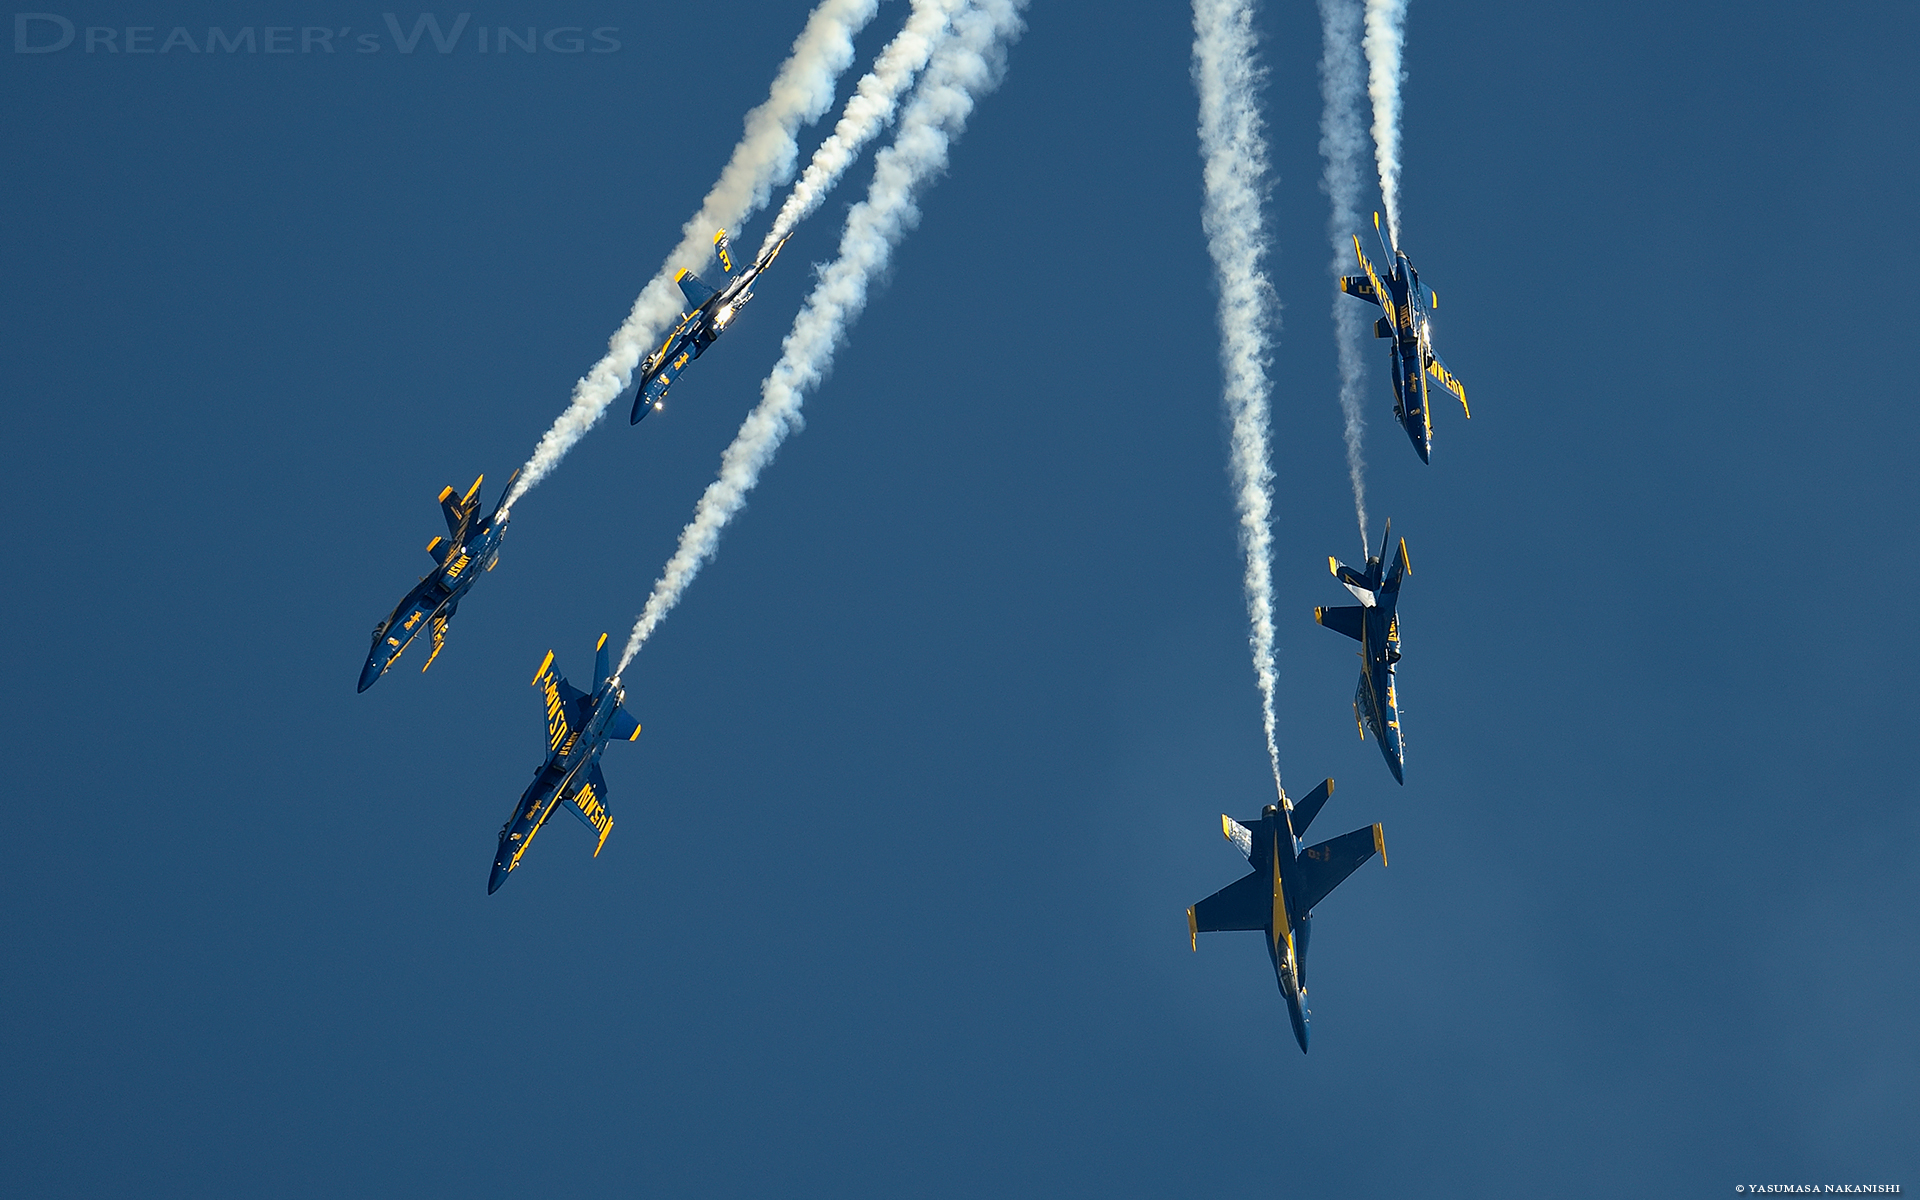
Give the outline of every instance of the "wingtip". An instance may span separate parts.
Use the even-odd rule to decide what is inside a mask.
[[[532,681],[532,686],[538,686],[541,680],[546,674],[554,659],[554,651],[549,650],[539,667]]]
[[[1375,823],[1372,828],[1375,850],[1380,856],[1384,867],[1388,865],[1387,853],[1384,842],[1383,824]]]
[[[1190,934],[1190,950],[1197,952],[1197,921],[1194,908],[1190,906],[1187,910],[1187,916]]]

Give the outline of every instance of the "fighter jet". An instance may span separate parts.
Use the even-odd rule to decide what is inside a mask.
[[[1352,240],[1363,275],[1342,277],[1341,291],[1382,307],[1386,315],[1375,322],[1375,337],[1392,340],[1391,359],[1396,419],[1403,425],[1423,462],[1430,462],[1432,436],[1428,376],[1459,399],[1470,420],[1464,388],[1432,349],[1429,310],[1437,306],[1437,294],[1424,288],[1407,256],[1389,243],[1376,212],[1373,223],[1392,270],[1384,282],[1362,250],[1358,236]]]
[[[1197,933],[1217,931],[1260,931],[1264,934],[1295,1038],[1304,1054],[1309,1043],[1306,962],[1313,909],[1340,883],[1377,852],[1386,864],[1382,825],[1374,824],[1302,850],[1299,840],[1333,791],[1334,781],[1328,778],[1296,806],[1282,794],[1280,805],[1267,805],[1258,819],[1244,824],[1222,814],[1222,831],[1248,859],[1253,872],[1187,909],[1191,947],[1197,951]]]
[[[611,674],[606,634],[602,634],[597,645],[592,693],[581,693],[553,669],[554,653],[549,650],[531,684],[542,691],[547,716],[549,753],[502,829],[487,889],[490,895],[501,886],[556,808],[564,805],[598,837],[593,855],[597,857],[614,824],[604,802],[608,789],[600,768],[600,757],[609,742],[635,740],[642,727],[622,706],[625,693],[619,678]]]
[[[447,627],[458,605],[482,571],[490,571],[496,563],[508,516],[498,508],[484,518],[479,518],[477,498],[484,476],[477,478],[464,496],[458,496],[450,485],[438,497],[449,529],[449,537],[435,537],[425,548],[438,565],[435,571],[423,577],[391,613],[373,629],[371,649],[359,680],[358,691],[365,692],[381,677],[422,629],[431,629],[432,650],[422,668],[424,673],[444,646]],[[509,493],[518,470],[509,479],[501,500]]]
[[[1404,539],[1400,541],[1384,580],[1382,557],[1369,557],[1364,574],[1329,558],[1330,570],[1361,603],[1357,606],[1315,607],[1316,622],[1361,642],[1362,669],[1354,700],[1355,714],[1363,739],[1370,727],[1396,780],[1403,783],[1403,748],[1395,684],[1396,664],[1401,658],[1397,603],[1403,576],[1411,572]],[[1382,538],[1383,554],[1392,543],[1390,520]]]
[[[675,278],[690,305],[660,348],[642,362],[630,422],[636,424],[650,412],[662,408],[666,392],[687,363],[701,355],[727,328],[740,309],[752,298],[752,285],[759,274],[776,258],[788,238],[783,237],[761,258],[736,274],[725,229],[718,231],[714,240],[717,259],[728,282],[717,291],[688,270],[681,270]]]

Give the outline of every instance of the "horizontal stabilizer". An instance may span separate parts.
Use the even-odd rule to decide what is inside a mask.
[[[1330,557],[1329,562],[1331,573],[1345,585],[1360,592],[1370,593],[1377,589],[1379,582],[1374,573],[1377,567],[1377,559],[1369,559],[1369,570],[1364,573],[1347,566]]]
[[[1330,797],[1334,788],[1334,780],[1330,778],[1325,780],[1301,800],[1294,803],[1289,815],[1292,832],[1296,838],[1304,836],[1310,824]]]
[[[426,551],[436,562],[444,566],[453,548],[453,544],[442,537],[436,536],[426,545]]]
[[[1308,913],[1336,887],[1377,852],[1386,861],[1382,825],[1374,824],[1308,848],[1298,860],[1300,871],[1297,901],[1302,913]]]
[[[1190,932],[1237,931],[1265,931],[1272,918],[1274,910],[1272,880],[1257,870],[1200,901],[1189,910]]]
[[[1224,837],[1235,845],[1244,856],[1251,860],[1253,852],[1252,830],[1222,813],[1222,825]]]
[[[614,711],[606,726],[609,740],[634,741],[642,730],[637,720],[623,708],[619,708]]]
[[[1374,328],[1374,336],[1378,339],[1389,339],[1396,336],[1392,327],[1386,318],[1382,317],[1376,320]]]
[[[682,270],[676,277],[676,281],[688,301],[687,312],[691,313],[716,294],[715,289],[704,283],[697,275],[687,270]]]
[[[1356,640],[1363,640],[1364,606],[1315,607],[1315,619],[1319,624]]]
[[[1341,292],[1378,305],[1382,302],[1374,289],[1369,276],[1361,275],[1359,276],[1343,276],[1340,281]]]

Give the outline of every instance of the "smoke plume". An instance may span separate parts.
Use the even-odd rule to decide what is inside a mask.
[[[900,96],[925,66],[937,46],[948,36],[953,16],[963,8],[967,0],[916,0],[905,26],[877,57],[873,69],[859,81],[831,135],[821,143],[776,217],[758,254],[762,257],[800,222],[813,213],[873,136],[894,117]]]
[[[1335,277],[1333,304],[1346,454],[1365,558],[1369,546],[1362,447],[1365,424],[1361,408],[1365,385],[1364,342],[1369,332],[1361,303],[1339,291],[1338,278],[1359,268],[1352,254],[1352,237],[1360,227],[1361,164],[1368,145],[1361,110],[1365,71],[1360,54],[1362,0],[1320,0],[1324,48],[1320,68],[1323,99],[1320,150],[1325,160],[1323,184],[1331,202],[1329,232],[1333,248],[1332,272]]]
[[[1408,0],[1365,0],[1365,34],[1363,44],[1368,67],[1368,90],[1373,110],[1372,132],[1375,145],[1380,187],[1391,237],[1396,247],[1400,241],[1400,131],[1402,107],[1400,86],[1404,78],[1402,55],[1405,37],[1404,28]]]
[[[762,385],[762,398],[725,452],[717,479],[706,489],[634,628],[618,667],[623,673],[717,548],[719,538],[786,437],[800,428],[804,395],[823,380],[847,328],[866,306],[870,280],[888,264],[892,250],[919,219],[915,198],[922,187],[946,167],[950,142],[961,134],[978,97],[996,86],[1003,72],[1006,45],[1021,32],[1023,0],[976,0],[951,18],[951,34],[936,47],[919,84],[900,116],[894,142],[876,155],[874,177],[866,197],[849,212],[836,260],[823,268],[783,344],[783,355]]]
[[[502,509],[509,509],[522,495],[541,482],[629,385],[635,367],[679,315],[682,298],[672,281],[679,269],[702,269],[712,254],[711,240],[715,229],[736,227],[751,213],[765,206],[773,188],[792,176],[798,152],[795,134],[800,126],[818,120],[832,104],[836,82],[853,60],[853,38],[875,14],[879,0],[820,0],[770,87],[768,99],[747,114],[743,136],[697,214],[683,226],[683,239],[635,301],[628,316],[610,339],[608,352],[576,384],[568,407],[545,433],[519,475]]]
[[[1218,280],[1224,402],[1230,422],[1230,474],[1239,516],[1239,540],[1245,556],[1244,590],[1250,619],[1250,645],[1261,698],[1265,736],[1277,792],[1283,795],[1275,732],[1274,696],[1276,675],[1272,609],[1271,546],[1272,471],[1269,460],[1269,390],[1266,374],[1279,305],[1262,267],[1270,245],[1261,210],[1267,183],[1267,150],[1255,101],[1265,73],[1256,65],[1251,0],[1194,0],[1193,73],[1199,97],[1201,146],[1205,197],[1202,218]]]

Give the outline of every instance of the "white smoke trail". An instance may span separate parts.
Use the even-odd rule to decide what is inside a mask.
[[[1402,107],[1400,86],[1404,78],[1402,55],[1405,37],[1404,28],[1408,0],[1365,0],[1365,26],[1364,47],[1368,68],[1368,90],[1373,110],[1372,134],[1375,144],[1380,184],[1388,225],[1395,246],[1400,242],[1400,130]]]
[[[804,393],[824,378],[848,324],[865,308],[871,277],[886,266],[893,248],[919,218],[915,199],[920,188],[945,167],[950,142],[961,134],[978,96],[996,86],[1004,68],[1006,45],[1021,32],[1023,0],[976,0],[952,18],[951,35],[937,47],[920,83],[902,113],[894,143],[876,155],[874,176],[867,197],[849,212],[837,259],[823,269],[783,344],[783,355],[762,385],[762,399],[725,452],[717,479],[705,491],[633,630],[616,674],[625,670],[716,549],[723,529],[744,505],[747,496],[785,438],[800,427]]]
[[[766,101],[748,113],[742,138],[696,215],[683,226],[683,239],[635,301],[628,316],[610,339],[608,352],[576,384],[569,405],[540,440],[502,507],[508,510],[525,493],[542,481],[628,387],[635,367],[679,314],[682,298],[672,281],[678,270],[703,268],[712,254],[711,240],[716,228],[732,228],[765,205],[774,187],[792,176],[798,151],[795,135],[800,125],[818,120],[832,104],[837,80],[854,59],[853,38],[875,14],[879,0],[820,0],[773,81]]]
[[[1347,460],[1365,558],[1369,550],[1362,444],[1365,424],[1361,407],[1365,384],[1364,341],[1368,332],[1360,302],[1341,293],[1337,278],[1357,269],[1350,240],[1360,226],[1361,162],[1366,150],[1366,136],[1360,109],[1364,75],[1360,49],[1362,0],[1319,0],[1323,28],[1323,56],[1320,67],[1323,102],[1320,149],[1326,163],[1322,182],[1331,202],[1329,230],[1334,252],[1332,269],[1335,279],[1333,306]]]
[[[873,136],[894,117],[900,96],[926,65],[935,48],[947,36],[953,16],[963,8],[967,0],[914,0],[912,11],[902,29],[877,57],[873,69],[859,81],[831,135],[821,143],[770,227],[758,256],[763,257],[801,221],[813,213]]]
[[[1271,574],[1272,472],[1268,452],[1269,390],[1265,372],[1279,305],[1262,267],[1269,248],[1261,207],[1266,187],[1267,151],[1255,102],[1264,73],[1256,64],[1251,0],[1194,0],[1195,39],[1193,73],[1198,93],[1205,191],[1203,222],[1218,282],[1224,400],[1230,420],[1230,473],[1240,520],[1239,540],[1245,555],[1244,588],[1251,625],[1250,641],[1276,790],[1282,794],[1275,730],[1274,694],[1276,683]]]

